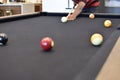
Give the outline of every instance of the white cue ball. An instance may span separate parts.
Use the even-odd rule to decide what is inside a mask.
[[[67,17],[62,17],[61,20],[61,22],[67,22]]]

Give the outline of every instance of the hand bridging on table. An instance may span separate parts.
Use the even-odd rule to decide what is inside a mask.
[[[68,21],[73,20],[77,19],[76,18],[76,15],[72,14],[68,14],[67,19]]]

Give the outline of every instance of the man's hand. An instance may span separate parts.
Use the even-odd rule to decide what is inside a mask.
[[[70,20],[75,20],[76,19],[76,15],[70,14],[68,14],[67,18],[68,22]]]
[[[81,13],[83,8],[84,8],[85,4],[84,2],[80,1],[77,5],[77,6],[74,11],[73,13],[69,13],[67,17],[67,20],[75,20],[77,16]]]

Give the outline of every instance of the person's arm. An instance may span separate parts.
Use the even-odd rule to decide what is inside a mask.
[[[72,14],[68,14],[67,18],[69,19],[67,20],[75,20],[77,16],[81,13],[83,8],[84,8],[85,4],[85,3],[81,1],[79,2],[78,2],[77,6]]]

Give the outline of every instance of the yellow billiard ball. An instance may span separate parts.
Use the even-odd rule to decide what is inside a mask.
[[[111,20],[105,20],[104,22],[104,26],[107,28],[111,27],[112,25],[112,24]]]
[[[95,16],[92,12],[89,16],[90,19],[94,19],[95,17]]]
[[[90,37],[90,42],[91,40],[92,45],[97,46],[101,45],[103,41],[103,37],[102,34],[99,33],[95,33],[91,35],[93,36]]]

